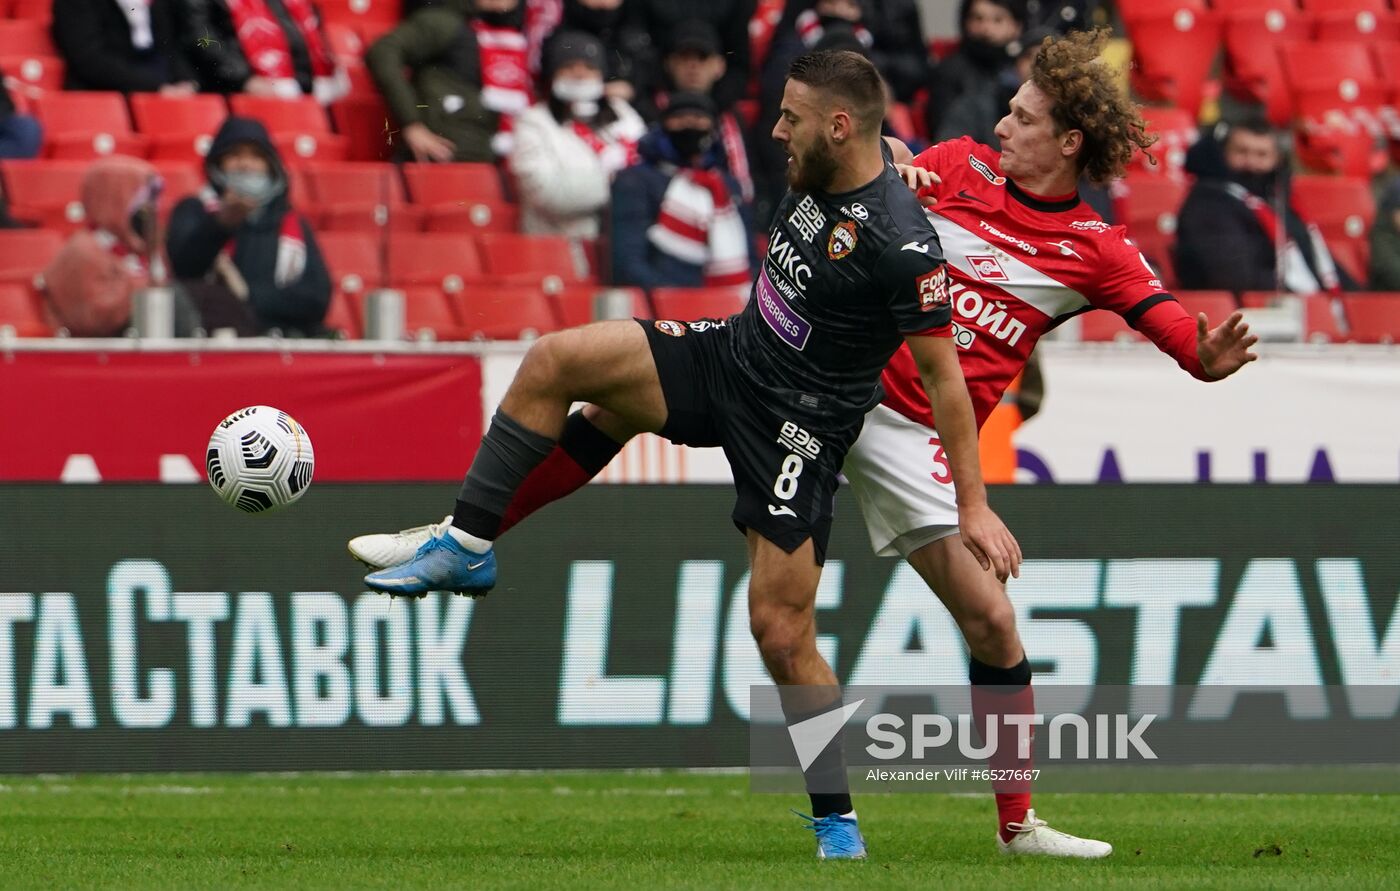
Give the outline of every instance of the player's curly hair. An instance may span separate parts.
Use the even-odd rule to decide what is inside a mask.
[[[1099,58],[1109,37],[1108,29],[1100,28],[1045,39],[1033,64],[1030,79],[1053,103],[1052,116],[1059,133],[1077,129],[1083,133],[1083,146],[1077,157],[1079,169],[1092,183],[1105,184],[1123,174],[1135,148],[1142,151],[1155,166],[1156,158],[1147,150],[1158,138],[1147,134],[1140,108],[1119,85],[1112,70]]]

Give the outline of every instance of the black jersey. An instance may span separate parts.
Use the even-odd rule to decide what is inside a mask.
[[[838,194],[788,192],[777,211],[769,246],[746,307],[733,321],[732,357],[772,408],[830,427],[855,423],[880,399],[879,376],[906,334],[938,332],[949,328],[950,312],[941,246],[919,202],[892,166],[887,151],[885,169],[874,181],[854,191]]]

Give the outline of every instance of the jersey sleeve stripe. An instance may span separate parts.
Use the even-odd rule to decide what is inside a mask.
[[[1174,296],[1168,293],[1159,293],[1143,299],[1122,315],[1129,326],[1136,329],[1137,323],[1145,313],[1154,307],[1164,302],[1177,300]]]

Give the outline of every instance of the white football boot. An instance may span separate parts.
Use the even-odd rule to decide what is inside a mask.
[[[451,525],[452,516],[448,515],[441,523],[410,528],[394,533],[363,534],[348,541],[348,550],[355,559],[372,569],[378,570],[406,563],[413,560],[418,549],[430,539],[440,536],[443,530]]]
[[[1036,817],[1034,809],[1028,809],[1023,821],[1018,823],[1008,823],[1006,828],[1015,833],[1011,842],[1004,842],[999,832],[996,839],[999,852],[1004,855],[1014,855],[1096,859],[1109,856],[1114,851],[1110,844],[1096,840],[1081,838],[1050,828],[1045,821]]]

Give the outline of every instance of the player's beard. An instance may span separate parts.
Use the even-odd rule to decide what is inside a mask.
[[[839,164],[826,139],[820,138],[801,157],[795,157],[787,167],[786,176],[790,188],[795,192],[825,191],[833,179],[838,169]]]

